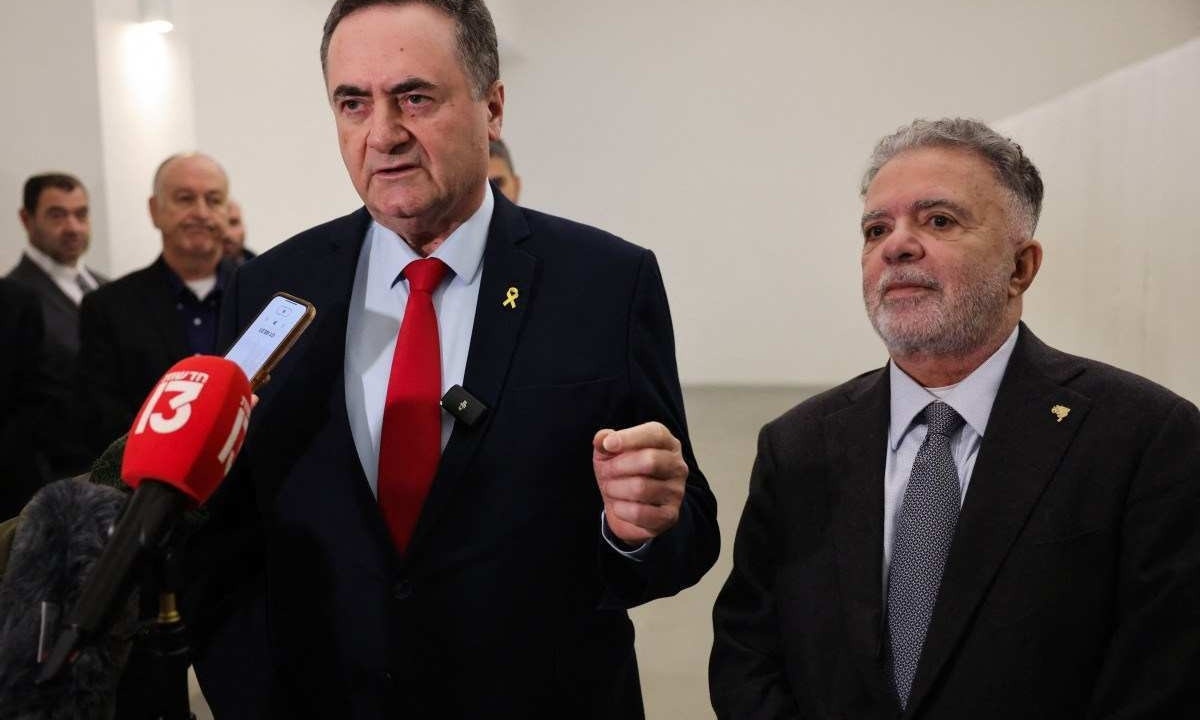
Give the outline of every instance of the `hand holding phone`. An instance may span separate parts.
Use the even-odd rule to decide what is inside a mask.
[[[266,304],[255,319],[245,329],[224,357],[239,365],[245,373],[254,391],[269,379],[270,373],[316,316],[315,307],[309,302],[286,293],[281,292],[275,294]]]

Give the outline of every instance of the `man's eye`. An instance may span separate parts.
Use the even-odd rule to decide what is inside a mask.
[[[423,95],[405,95],[402,101],[403,104],[412,107],[421,107],[427,105],[431,102],[431,98]]]
[[[863,233],[866,240],[871,240],[880,238],[885,234],[886,228],[881,225],[873,225],[864,229]]]
[[[930,222],[934,227],[941,228],[950,227],[953,223],[952,219],[943,215],[935,215],[930,218]]]
[[[341,102],[341,109],[345,112],[356,112],[362,108],[363,104],[360,100],[349,99]]]

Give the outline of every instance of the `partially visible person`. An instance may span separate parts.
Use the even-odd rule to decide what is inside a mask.
[[[146,395],[163,372],[181,358],[198,353],[212,354],[216,348],[216,328],[222,294],[231,268],[221,262],[228,184],[224,170],[210,157],[195,153],[172,156],[162,163],[155,174],[149,210],[153,224],[162,234],[162,253],[154,263],[111,282],[85,298],[81,310],[81,349],[76,391],[80,399],[86,449],[94,457],[118,436],[125,433]]]
[[[0,364],[0,522],[15,516],[38,489],[52,477],[39,437],[55,400],[58,379],[47,372],[45,331],[39,299],[33,291],[14,281],[0,278]]]
[[[862,291],[868,315],[891,357],[888,364],[802,403],[764,427],[733,552],[733,570],[716,603],[709,687],[718,718],[853,718],[857,719],[1200,718],[1200,414],[1194,404],[1139,376],[1048,347],[1021,320],[1024,295],[1035,279],[1044,253],[1034,234],[1044,193],[1040,174],[1018,145],[974,120],[915,121],[878,143],[862,185]]]
[[[237,266],[256,256],[254,252],[245,247],[246,232],[241,205],[236,200],[228,199],[223,231],[223,254],[228,261]]]
[[[515,172],[510,152],[504,141],[500,139],[489,141],[488,178],[498,188],[503,195],[515,204],[519,202],[521,187],[521,179]]]

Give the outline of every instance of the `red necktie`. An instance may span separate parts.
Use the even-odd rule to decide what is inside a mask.
[[[413,532],[438,466],[441,442],[441,420],[440,416],[441,374],[439,334],[432,296],[446,272],[447,266],[436,257],[411,261],[402,272],[409,282],[409,295],[396,343],[384,411],[380,443],[378,483],[378,501],[398,552],[403,553]]]

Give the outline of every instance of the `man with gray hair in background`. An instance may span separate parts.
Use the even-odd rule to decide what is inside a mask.
[[[868,315],[890,354],[889,364],[810,399],[764,427],[734,550],[734,568],[715,606],[709,690],[720,718],[1073,718],[1194,717],[1200,712],[1200,419],[1194,404],[1138,376],[1048,347],[1021,322],[1022,300],[1042,262],[1042,246],[1033,237],[1044,193],[1039,173],[1017,145],[975,120],[916,121],[879,142],[862,184],[862,290]]]

